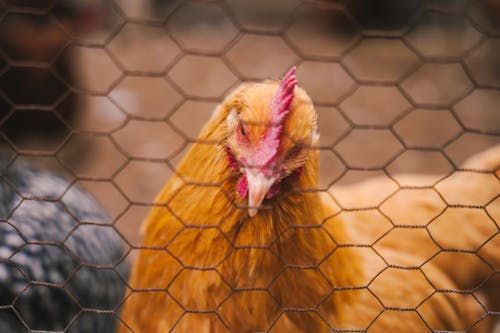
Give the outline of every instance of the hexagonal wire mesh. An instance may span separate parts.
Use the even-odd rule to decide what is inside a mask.
[[[52,1],[4,0],[0,3],[2,180],[0,244],[0,332],[26,332],[33,330],[76,332],[111,332],[117,320],[121,332],[216,332],[265,331],[284,332],[361,331],[377,332],[455,330],[489,332],[500,310],[499,246],[499,212],[498,149],[468,161],[468,157],[500,143],[500,7],[495,0],[323,1],[278,0],[274,2],[237,0],[191,1]],[[291,223],[262,244],[259,239],[240,240],[225,223],[239,207],[231,206],[229,215],[203,215],[202,202],[189,202],[194,191],[221,196],[221,177],[200,185],[184,179],[176,166],[189,149],[196,145],[199,129],[209,120],[211,111],[240,83],[280,77],[295,64],[300,85],[313,99],[319,123],[320,180],[316,190],[298,194],[322,193],[330,208],[320,221]],[[152,207],[168,222],[164,230],[147,229],[144,243],[138,228]],[[172,176],[184,184],[170,196],[154,197]],[[134,277],[128,282],[127,262],[136,262]],[[91,192],[109,213],[109,218],[85,191]],[[27,165],[39,164],[64,178]],[[173,198],[185,196],[186,205],[175,204]],[[299,205],[292,212],[311,210]],[[190,168],[205,168],[192,162]]]

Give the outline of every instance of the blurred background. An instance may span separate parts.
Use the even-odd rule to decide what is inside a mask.
[[[52,169],[93,193],[112,216],[114,225],[130,246],[129,259],[133,260],[141,239],[139,228],[157,193],[174,171],[176,164],[197,137],[198,131],[224,96],[242,82],[281,77],[292,66],[297,65],[300,84],[312,96],[319,115],[321,138],[321,187],[326,189],[375,176],[384,176],[393,188],[412,185],[398,175],[410,172],[435,174],[436,182],[458,167],[469,156],[500,142],[500,0],[384,0],[374,1],[226,0],[200,1],[148,0],[1,0],[0,5],[0,129],[1,149],[9,158],[3,168],[9,168],[18,160],[26,160]]]

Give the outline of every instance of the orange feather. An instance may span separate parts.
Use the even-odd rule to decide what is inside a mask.
[[[297,87],[290,114],[285,123],[279,154],[283,158],[296,142],[310,143],[299,158],[305,163],[303,173],[295,180],[283,185],[279,194],[265,202],[257,215],[249,218],[245,200],[236,191],[238,178],[228,164],[225,151],[228,133],[226,119],[233,108],[239,110],[242,118],[250,123],[265,123],[269,118],[268,106],[278,87],[275,81],[241,86],[223,102],[203,129],[197,141],[178,166],[175,174],[157,197],[158,206],[153,207],[144,225],[145,239],[130,280],[133,291],[124,303],[119,332],[156,333],[172,331],[179,332],[330,332],[332,328],[376,332],[427,332],[433,329],[466,329],[485,313],[471,295],[452,291],[461,288],[461,281],[451,276],[452,270],[443,269],[438,265],[416,266],[414,257],[425,250],[417,237],[401,238],[402,242],[411,242],[400,252],[398,244],[387,243],[378,254],[371,247],[356,244],[356,239],[369,239],[384,223],[365,211],[356,212],[349,217],[339,209],[328,194],[316,192],[319,166],[316,144],[316,115],[311,100],[303,90]],[[263,134],[259,125],[249,125],[249,135],[257,138]],[[386,256],[398,264],[389,267]],[[480,324],[475,326],[483,333],[485,328]]]

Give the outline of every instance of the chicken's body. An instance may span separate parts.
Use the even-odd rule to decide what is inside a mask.
[[[328,195],[323,196],[325,201],[332,202],[332,197],[339,198],[344,206],[351,211],[341,213],[325,224],[326,229],[342,225],[347,232],[348,238],[338,240],[341,245],[354,244],[361,246],[370,246],[373,250],[362,250],[364,262],[376,262],[369,271],[369,277],[375,277],[386,268],[386,264],[421,273],[438,291],[432,290],[432,298],[447,298],[450,304],[443,303],[443,307],[456,306],[449,309],[444,322],[438,326],[428,325],[435,330],[465,330],[471,326],[473,332],[492,332],[491,326],[495,319],[494,314],[500,310],[500,278],[498,271],[500,264],[500,234],[499,230],[500,212],[500,183],[498,179],[500,163],[500,146],[496,146],[469,159],[458,170],[447,176],[439,177],[432,175],[397,175],[397,179],[412,186],[393,191],[377,208],[363,208],[373,206],[373,194],[378,192],[387,193],[390,185],[385,178],[376,178],[345,187],[338,187]],[[424,319],[433,311],[427,303],[419,306],[405,295],[400,301],[400,305],[416,308]],[[395,293],[396,288],[389,283],[391,279],[384,277],[388,281],[386,294]]]
[[[237,143],[265,138],[269,133],[258,128],[259,124],[270,122],[266,107],[280,88],[273,82],[241,86],[219,107],[202,131],[198,140],[177,167],[175,176],[169,181],[156,200],[160,204],[153,208],[145,224],[144,246],[135,265],[129,285],[135,290],[125,302],[120,332],[157,333],[173,330],[177,332],[328,332],[333,329],[366,330],[373,332],[425,332],[431,327],[454,329],[466,328],[480,310],[466,295],[457,294],[449,297],[430,297],[436,290],[456,286],[454,281],[436,266],[430,265],[427,273],[435,278],[432,286],[418,268],[402,269],[390,267],[375,253],[368,254],[367,247],[353,246],[357,233],[338,217],[339,209],[325,194],[317,191],[318,163],[316,124],[316,114],[310,100],[303,90],[296,89],[276,154],[281,162],[273,170],[285,170],[279,181],[277,194],[270,195],[276,183],[266,188],[268,198],[261,207],[252,183],[245,187],[252,179],[245,153],[238,151]],[[389,247],[388,251],[403,263],[411,258],[411,253],[399,253],[397,247]],[[245,199],[247,195],[258,208],[258,212]],[[385,277],[376,284],[371,282],[383,273]],[[238,133],[229,131],[234,127]]]

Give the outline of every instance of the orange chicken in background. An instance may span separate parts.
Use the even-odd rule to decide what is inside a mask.
[[[380,189],[380,185],[374,180],[329,194],[317,190],[319,171],[317,117],[312,101],[303,89],[297,85],[294,68],[280,82],[270,81],[242,85],[225,99],[202,130],[197,141],[179,164],[174,175],[160,193],[144,225],[144,242],[129,283],[133,291],[124,302],[119,332],[153,333],[166,332],[329,332],[333,330],[380,332],[429,332],[433,330],[469,330],[475,332],[489,332],[495,320],[490,314],[499,308],[499,282],[495,275],[500,266],[499,199],[500,186],[497,172],[500,159],[500,152],[497,148],[468,162],[464,171],[458,171],[433,186],[404,188],[398,191],[404,194],[393,199],[390,215],[384,208],[341,210],[335,199],[338,195],[352,196],[351,201],[362,201]],[[382,237],[392,232],[394,237]]]

